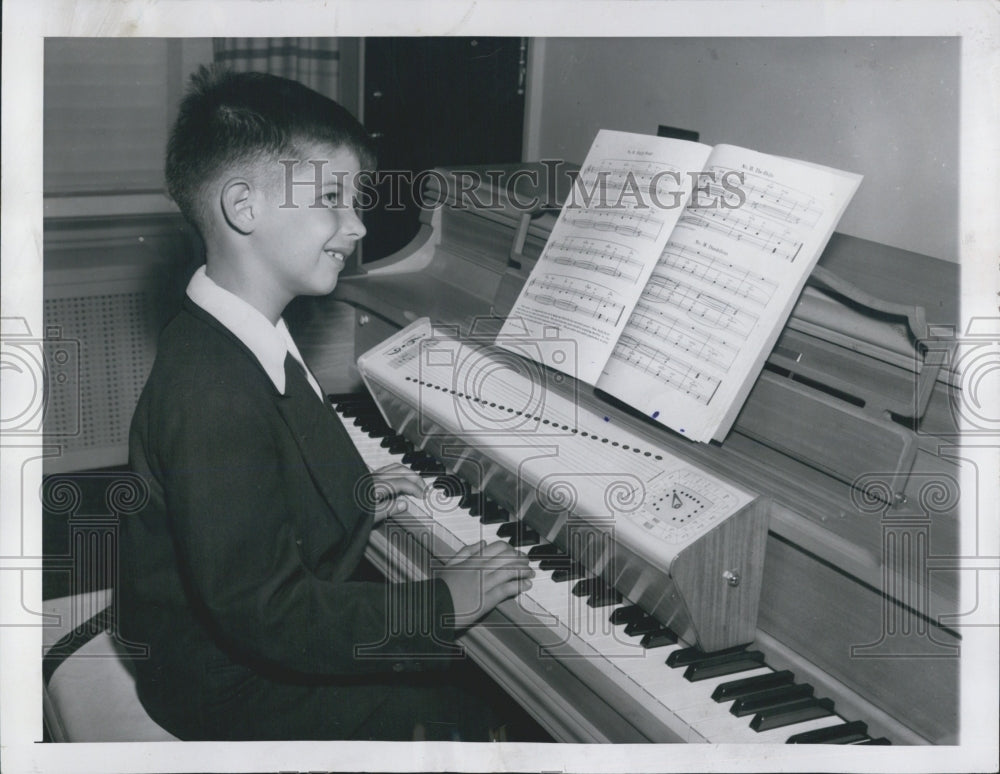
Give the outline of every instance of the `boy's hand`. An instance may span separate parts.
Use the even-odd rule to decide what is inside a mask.
[[[415,472],[403,464],[395,463],[372,472],[367,478],[364,497],[373,508],[375,524],[379,524],[389,516],[407,511],[407,501],[399,495],[407,495],[423,498],[430,485]]]
[[[438,573],[448,586],[452,599],[456,619],[455,628],[467,628],[501,602],[515,596],[521,591],[529,589],[534,572],[529,565],[527,556],[518,552],[506,542],[498,541],[488,544],[480,542],[460,549]]]

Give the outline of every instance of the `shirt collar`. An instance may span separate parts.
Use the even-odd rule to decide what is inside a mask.
[[[204,264],[193,275],[187,287],[186,293],[193,302],[216,319],[250,350],[265,371],[279,393],[285,394],[285,356],[289,353],[304,367],[310,384],[321,398],[323,394],[305,364],[282,317],[275,326],[259,311],[242,299],[218,285],[208,276]]]

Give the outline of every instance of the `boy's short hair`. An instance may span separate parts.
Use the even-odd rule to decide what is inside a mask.
[[[364,128],[343,106],[295,81],[268,74],[255,72],[238,73],[216,66],[202,66],[192,76],[168,142],[165,170],[167,190],[186,218],[204,235],[205,217],[202,200],[205,187],[227,168],[253,166],[264,162],[299,157],[305,145],[318,142],[351,149],[358,158],[362,169],[374,169],[375,161],[373,146]]]

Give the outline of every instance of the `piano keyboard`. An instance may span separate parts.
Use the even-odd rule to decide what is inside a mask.
[[[815,696],[811,685],[796,683],[791,672],[774,670],[765,663],[762,653],[743,647],[707,654],[678,642],[676,635],[586,572],[527,526],[512,520],[508,512],[445,472],[441,464],[393,432],[367,394],[332,397],[337,414],[366,464],[373,470],[400,461],[435,482],[436,496],[419,502],[411,499],[408,507],[434,521],[434,532],[452,551],[481,540],[506,540],[528,556],[535,573],[531,589],[504,605],[516,604],[525,614],[566,630],[566,640],[559,657],[568,652],[598,669],[682,740],[721,743],[793,743],[890,744],[886,738],[871,738],[863,721],[849,722],[835,712],[832,700]]]

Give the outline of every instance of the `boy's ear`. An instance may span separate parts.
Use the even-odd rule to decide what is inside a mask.
[[[254,219],[254,189],[252,184],[244,178],[232,178],[225,182],[221,191],[221,205],[223,214],[228,224],[242,234],[250,234],[256,226]]]

